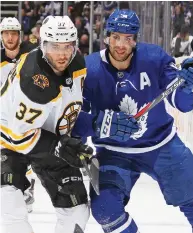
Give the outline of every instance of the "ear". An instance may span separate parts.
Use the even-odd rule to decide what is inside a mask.
[[[105,39],[104,37],[104,43],[108,45],[109,45],[109,43],[110,37],[106,37]]]

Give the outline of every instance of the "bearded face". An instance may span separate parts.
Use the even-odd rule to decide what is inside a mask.
[[[125,34],[114,32],[115,33],[111,33],[109,40],[109,48],[111,56],[117,61],[122,62],[128,59],[131,53],[133,48],[136,46],[136,42],[133,34]]]
[[[11,51],[14,51],[19,46],[20,42],[20,35],[19,31],[7,30],[8,31],[3,31],[1,35],[3,44],[5,48]]]

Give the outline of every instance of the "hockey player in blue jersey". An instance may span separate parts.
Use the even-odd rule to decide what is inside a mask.
[[[182,70],[178,71],[175,66],[174,59],[170,56],[160,47],[156,45],[136,42],[139,29],[139,20],[135,12],[128,10],[115,10],[108,19],[106,26],[107,35],[106,39],[107,49],[92,54],[86,57],[87,75],[84,85],[84,100],[83,109],[75,125],[74,132],[81,136],[92,136],[92,140],[96,148],[96,154],[100,163],[100,195],[98,196],[91,189],[91,207],[93,216],[102,227],[104,232],[123,233],[135,233],[139,232],[137,225],[129,214],[125,211],[125,207],[129,200],[131,191],[141,173],[146,173],[158,182],[161,191],[168,205],[178,206],[187,218],[191,226],[193,226],[193,155],[180,139],[177,134],[173,117],[166,112],[164,100],[136,121],[133,116],[173,83],[179,75],[185,79],[184,84],[167,97],[171,105],[183,112],[187,112],[193,110],[193,68],[188,67],[193,63],[193,59],[187,60],[182,64]],[[91,114],[85,113],[91,111]]]

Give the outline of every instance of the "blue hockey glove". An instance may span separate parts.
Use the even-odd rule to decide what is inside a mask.
[[[183,91],[189,94],[190,93],[193,91],[193,58],[189,58],[185,59],[181,65],[182,69],[183,70],[178,71],[179,76],[182,77],[185,81],[182,85],[181,87]]]
[[[97,119],[95,123],[96,135],[100,138],[109,138],[117,141],[124,142],[125,142],[129,140],[131,135],[139,130],[139,126],[136,120],[132,117],[122,112],[115,112],[111,110],[105,110],[105,112],[101,111],[100,112]]]

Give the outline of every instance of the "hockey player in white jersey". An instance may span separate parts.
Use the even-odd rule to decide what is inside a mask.
[[[0,68],[0,73],[1,71],[0,80],[0,87],[5,82],[7,78],[9,73],[13,68],[18,59],[22,58],[24,55],[33,49],[37,47],[37,43],[26,42],[22,42],[21,39],[21,25],[17,19],[13,17],[9,17],[3,19],[0,25],[1,40],[3,47],[2,49],[1,47]],[[35,176],[33,171],[30,164],[29,164],[27,174],[26,172],[27,177],[32,185],[25,191],[24,196],[26,204],[27,204],[28,212],[32,212],[32,206],[34,202],[34,192]]]
[[[38,46],[38,44],[36,43],[26,42],[22,42],[21,39],[21,25],[18,20],[14,17],[6,17],[8,18],[3,18],[3,19],[0,24],[1,42],[3,48],[1,48],[1,52],[0,63],[1,74],[0,85],[2,85],[5,81],[10,71],[14,66],[17,60],[21,58],[27,53]]]
[[[3,233],[33,233],[32,228],[27,219],[27,212],[23,196],[23,192],[28,188],[29,183],[25,176],[28,163],[32,164],[34,170],[48,193],[55,208],[58,221],[55,230],[56,233],[74,233],[84,229],[89,217],[89,209],[87,203],[87,195],[80,170],[82,166],[79,156],[81,153],[92,154],[92,148],[84,145],[81,140],[70,137],[71,132],[81,108],[82,102],[82,90],[86,72],[84,59],[77,53],[78,43],[77,30],[68,16],[48,16],[44,21],[40,31],[41,44],[39,48],[25,55],[18,63],[16,67],[9,75],[7,80],[1,88],[1,168],[2,220]]]

